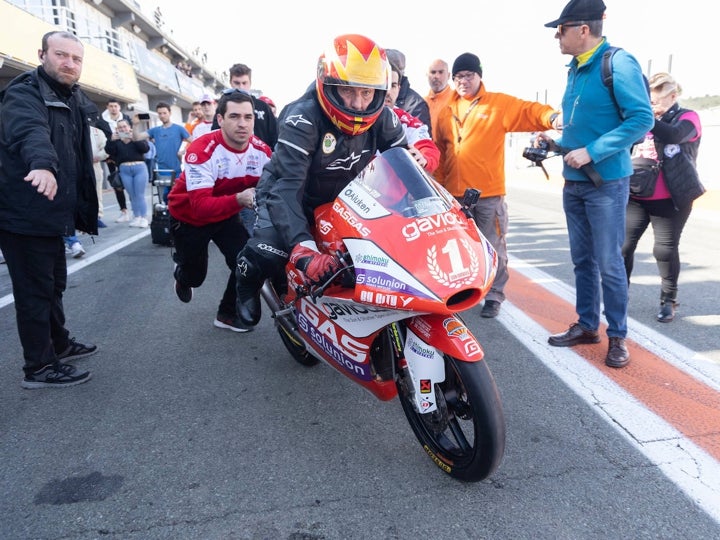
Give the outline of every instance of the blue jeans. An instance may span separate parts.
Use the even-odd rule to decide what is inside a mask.
[[[628,177],[614,181],[604,182],[599,189],[590,182],[566,181],[563,190],[563,206],[566,216],[571,257],[574,266],[576,293],[576,309],[581,327],[590,330],[598,330],[600,322],[601,289],[605,317],[608,323],[607,337],[627,337],[628,282],[621,251],[625,233],[626,207],[629,195]]]
[[[64,236],[63,239],[68,248],[71,248],[74,243],[79,242],[79,240],[76,234],[75,234],[68,236]]]
[[[135,217],[140,217],[147,218],[148,212],[145,194],[148,183],[148,176],[147,167],[144,161],[131,164],[122,163],[119,167],[120,175],[124,187],[130,196],[132,210]]]

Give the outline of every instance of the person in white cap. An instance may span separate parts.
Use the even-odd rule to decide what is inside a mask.
[[[202,116],[200,121],[194,126],[191,132],[192,140],[195,140],[201,136],[213,130],[213,123],[215,119],[216,109],[216,101],[214,97],[208,94],[203,94],[198,100],[200,103]]]

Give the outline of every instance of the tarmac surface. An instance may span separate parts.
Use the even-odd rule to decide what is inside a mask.
[[[94,372],[91,382],[68,390],[21,390],[21,355],[6,267],[0,264],[0,366],[5,374],[0,383],[0,537],[4,539],[171,539],[524,538],[541,539],[672,538],[714,539],[720,537],[720,281],[718,198],[714,189],[698,200],[681,243],[680,309],[676,320],[666,325],[653,320],[660,291],[648,232],[641,243],[631,286],[630,333],[631,365],[614,371],[602,364],[608,342],[562,350],[547,346],[547,334],[565,329],[574,319],[574,283],[560,198],[561,182],[550,163],[551,180],[521,162],[509,171],[511,279],[499,318],[482,320],[476,307],[463,317],[480,340],[501,394],[507,425],[506,453],[498,471],[485,482],[465,485],[442,474],[419,447],[397,401],[380,402],[324,364],[306,369],[289,358],[266,315],[253,333],[237,334],[211,326],[228,271],[213,247],[208,278],[189,304],[180,303],[173,292],[171,248],[152,245],[148,232],[113,223],[118,211],[111,192],[105,192],[107,227],[96,238],[80,237],[88,253],[81,259],[68,259],[70,275],[65,300],[68,327],[76,338],[98,343],[99,353],[76,363]]]

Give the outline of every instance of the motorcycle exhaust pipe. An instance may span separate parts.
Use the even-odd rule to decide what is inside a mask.
[[[301,342],[293,314],[293,310],[292,306],[284,307],[273,286],[269,279],[264,282],[261,291],[261,295],[270,310],[272,314],[272,318],[275,319],[276,323],[282,326],[287,333],[297,339],[298,342]]]

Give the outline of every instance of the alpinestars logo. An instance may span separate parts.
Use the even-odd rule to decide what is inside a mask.
[[[299,115],[292,115],[287,117],[285,121],[286,124],[291,124],[294,126],[296,126],[301,123],[309,125],[313,124],[308,120],[304,118],[302,114],[297,114]]]
[[[361,158],[363,153],[368,151],[363,151],[360,155],[356,155],[354,151],[349,157],[338,159],[329,164],[326,168],[328,170],[351,170],[353,166],[357,164]]]

